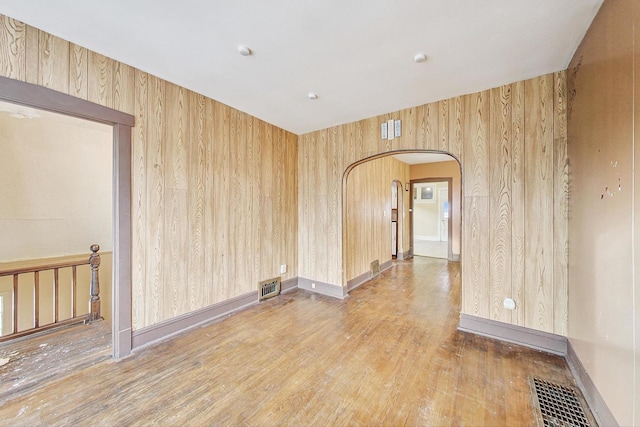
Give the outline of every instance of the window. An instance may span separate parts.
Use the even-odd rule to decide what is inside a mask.
[[[423,203],[435,203],[436,200],[435,195],[435,183],[419,183],[414,185],[413,197],[414,202]]]

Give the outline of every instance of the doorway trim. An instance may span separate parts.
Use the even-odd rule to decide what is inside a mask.
[[[112,353],[114,358],[121,358],[131,354],[131,191],[131,137],[134,124],[134,116],[47,88],[33,84],[0,76],[0,100],[109,125],[113,128],[113,241],[112,311]]]
[[[410,239],[409,243],[411,254],[414,255],[414,251],[413,214],[413,200],[414,184],[424,183],[447,182],[448,186],[449,214],[447,224],[448,222],[448,239],[447,246],[448,244],[447,259],[454,262],[452,248],[452,221],[453,217],[452,210],[452,198],[453,194],[452,191],[453,179],[450,177],[430,177],[410,181],[410,206],[409,213],[410,235]]]
[[[395,183],[397,194],[396,198],[397,203],[396,210],[396,252],[395,259],[402,260],[405,258],[403,252],[399,252],[398,248],[399,248],[401,243],[404,244],[404,240],[403,231],[405,215],[404,202],[405,193],[404,184],[398,179],[394,179],[392,182],[392,188]],[[392,223],[393,221],[393,205],[392,207]]]

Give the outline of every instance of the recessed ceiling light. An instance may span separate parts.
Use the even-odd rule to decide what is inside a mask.
[[[250,56],[252,53],[251,49],[249,47],[242,45],[238,47],[238,52],[243,56]]]
[[[414,60],[416,63],[420,63],[425,62],[427,58],[425,54],[423,53],[419,53],[414,56]]]
[[[318,95],[315,93],[309,93],[308,96],[309,99],[314,100],[318,99]]]

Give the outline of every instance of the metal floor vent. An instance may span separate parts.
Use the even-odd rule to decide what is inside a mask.
[[[380,275],[380,267],[379,260],[375,260],[370,263],[370,278],[372,279]]]
[[[584,410],[582,403],[583,399],[578,394],[575,389],[559,384],[539,379],[534,377],[532,391],[534,395],[534,406],[538,407],[542,419],[539,425],[546,427],[598,427],[589,412]]]
[[[276,296],[280,294],[281,290],[281,278],[279,277],[260,282],[259,284],[260,296],[260,300],[262,300]]]

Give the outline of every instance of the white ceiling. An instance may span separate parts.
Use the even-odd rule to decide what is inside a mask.
[[[565,69],[603,0],[231,0],[1,0],[0,12],[73,42],[210,97],[297,134],[303,133],[489,88]],[[240,44],[248,45],[255,54],[247,57],[239,55],[237,49]],[[429,59],[421,64],[413,62],[414,54],[424,52]],[[318,100],[308,100],[308,92],[318,93]]]

